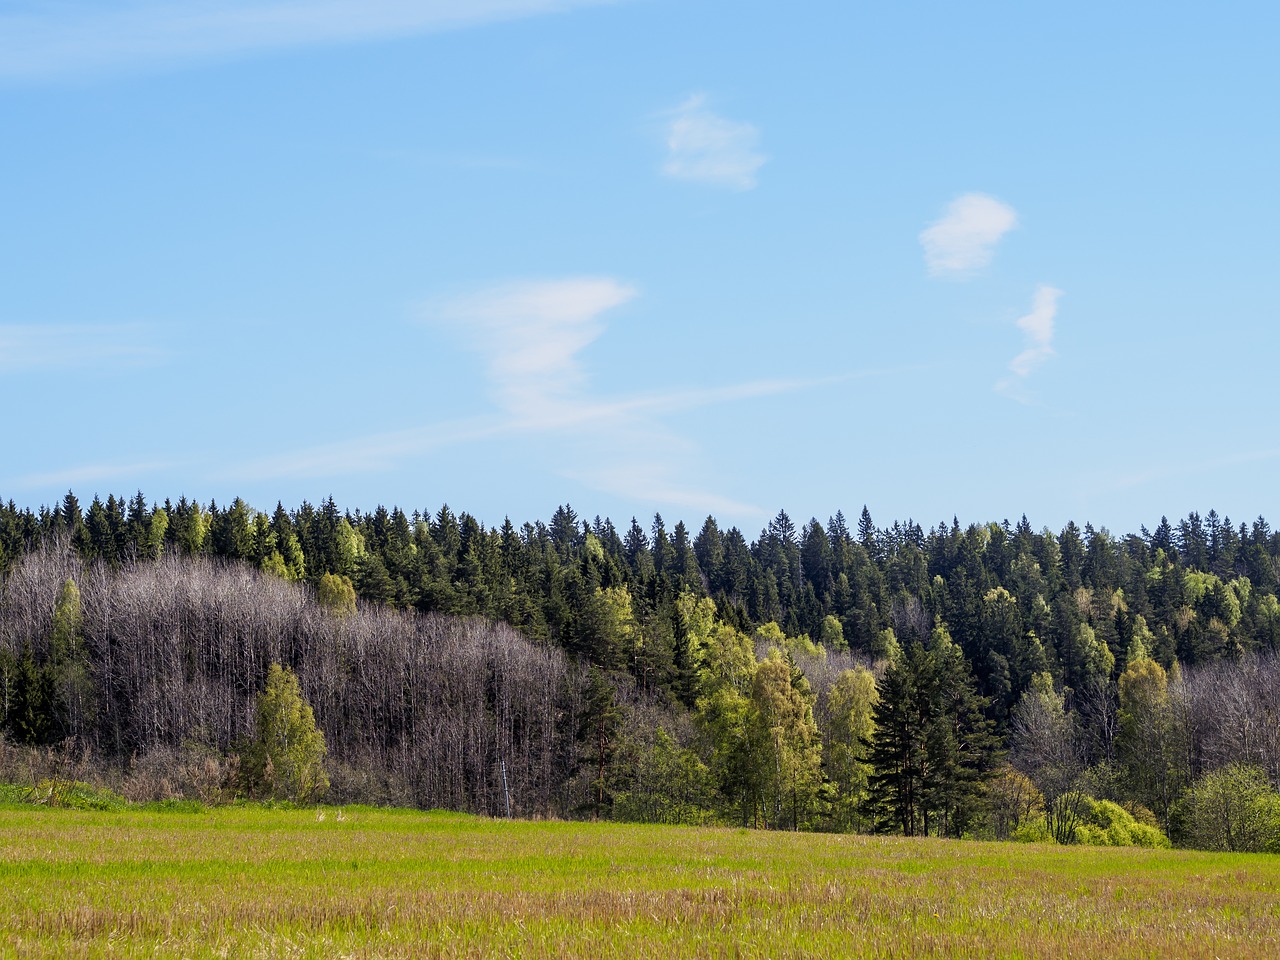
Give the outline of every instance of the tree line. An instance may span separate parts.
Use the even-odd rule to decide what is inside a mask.
[[[1028,522],[876,528],[865,508],[853,530],[841,515],[797,527],[783,511],[752,541],[708,517],[695,537],[682,523],[618,528],[561,506],[549,522],[486,528],[466,513],[341,512],[332,501],[262,514],[238,499],[228,506],[96,496],[86,510],[71,493],[51,510],[0,506],[0,566],[4,580],[0,683],[9,740],[34,745],[75,739],[116,760],[197,745],[225,758],[242,742],[270,662],[293,665],[329,744],[334,787],[410,802],[503,813],[514,781],[517,811],[685,821],[727,820],[763,826],[1150,842],[1166,834],[1195,842],[1217,777],[1252,783],[1250,815],[1265,822],[1280,770],[1273,655],[1280,632],[1280,539],[1263,519],[1237,526],[1213,512],[1120,537],[1087,525],[1034,532]]]

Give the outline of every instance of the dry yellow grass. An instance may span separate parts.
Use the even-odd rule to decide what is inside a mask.
[[[0,808],[0,957],[95,957],[682,957],[1280,957],[1280,858],[1123,849],[1050,848],[958,842],[596,824],[496,822],[454,815],[372,810],[276,811],[248,808],[189,813],[136,811],[107,813]]]

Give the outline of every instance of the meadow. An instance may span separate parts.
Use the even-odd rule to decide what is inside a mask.
[[[1055,846],[590,823],[497,821],[453,814],[359,808],[275,810],[257,807],[103,812],[0,806],[0,956],[7,957],[848,957],[1274,957],[1280,954],[1280,857]]]

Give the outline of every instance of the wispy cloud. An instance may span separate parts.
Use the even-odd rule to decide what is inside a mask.
[[[1101,492],[1111,493],[1185,477],[1217,472],[1223,470],[1255,465],[1280,459],[1280,447],[1256,450],[1215,458],[1180,459],[1176,462],[1164,462],[1154,467],[1148,464],[1124,473],[1109,472],[1096,474],[1094,478]]]
[[[405,460],[453,446],[482,441],[511,432],[511,425],[505,418],[476,417],[432,424],[427,426],[346,439],[285,452],[235,465],[225,465],[213,471],[217,479],[240,480],[276,479],[286,477],[316,478],[371,473],[389,470]]]
[[[0,14],[0,78],[39,79],[121,69],[131,70],[304,46],[341,44],[433,32],[605,4],[615,0],[216,0],[199,0],[87,2],[71,2],[31,5],[26,12]]]
[[[437,312],[436,319],[458,330],[472,348],[485,357],[496,400],[508,413],[531,423],[560,420],[581,396],[585,378],[578,354],[604,331],[600,315],[635,298],[636,288],[612,278],[585,277],[507,285],[449,303]]]
[[[1054,353],[1052,345],[1058,300],[1063,291],[1042,284],[1036,291],[1031,312],[1017,319],[1016,324],[1027,336],[1027,348],[1010,362],[1010,368],[1018,377],[1026,377]]]
[[[164,360],[165,351],[152,342],[152,333],[143,325],[66,325],[0,324],[0,373],[86,368],[110,369],[148,365]]]
[[[756,509],[691,485],[699,454],[696,443],[672,428],[663,417],[694,408],[794,388],[789,384],[773,381],[694,390],[685,389],[638,396],[607,396],[593,387],[584,365],[583,353],[604,331],[603,316],[635,299],[638,290],[631,284],[609,277],[580,277],[505,285],[454,301],[433,311],[434,321],[456,331],[484,358],[490,390],[512,433],[555,435],[560,451],[558,458],[564,475],[593,487],[633,499],[711,509],[730,506],[737,513],[755,514]]]
[[[990,196],[979,193],[968,193],[951,202],[942,217],[922,231],[919,236],[929,273],[936,277],[959,279],[967,278],[988,265],[1000,239],[1017,225],[1017,216],[1012,207]]]
[[[997,384],[997,389],[1018,399],[1025,399],[1017,389],[1017,381],[1024,380],[1054,354],[1053,341],[1058,301],[1063,291],[1047,285],[1042,285],[1036,290],[1030,312],[1018,318],[1016,324],[1025,334],[1026,348],[1009,363],[1009,369],[1017,380],[1006,379]]]
[[[759,151],[760,131],[752,124],[729,120],[708,109],[705,95],[698,94],[688,98],[670,114],[666,132],[667,156],[662,168],[663,173],[672,178],[697,182],[743,191],[754,188],[757,183],[756,174],[768,158]]]
[[[611,277],[575,277],[510,283],[423,308],[424,320],[455,337],[483,360],[485,384],[495,409],[489,414],[351,439],[277,455],[225,471],[226,479],[295,476],[316,477],[383,471],[410,459],[449,448],[510,437],[543,437],[560,474],[594,488],[641,502],[682,506],[752,518],[764,515],[759,509],[705,488],[695,479],[704,472],[699,444],[675,425],[673,417],[710,405],[739,402],[868,375],[864,373],[821,380],[768,379],[721,386],[682,388],[623,396],[600,390],[590,378],[584,352],[605,330],[605,318],[637,298],[635,285]]]
[[[167,461],[147,461],[133,464],[89,464],[57,471],[22,476],[13,481],[14,486],[23,489],[52,488],[71,488],[127,478],[133,483],[140,477],[173,467],[174,463]]]

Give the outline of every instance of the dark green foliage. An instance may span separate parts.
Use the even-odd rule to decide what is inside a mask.
[[[873,717],[875,730],[870,742],[871,798],[880,809],[880,826],[909,836],[918,834],[963,835],[976,817],[984,778],[993,765],[996,742],[983,710],[987,702],[975,693],[967,661],[943,628],[937,627],[927,647],[916,641],[901,661],[890,665],[883,676]]]
[[[11,678],[6,685],[8,698],[6,725],[11,736],[20,743],[31,745],[47,744],[54,740],[54,715],[55,693],[52,671],[37,663],[29,648],[16,658],[10,658],[7,669],[11,670]]]
[[[606,780],[606,771],[615,749],[615,742],[622,716],[616,701],[616,688],[607,675],[594,665],[589,671],[583,706],[578,717],[578,734],[583,750],[583,758],[590,771],[590,799],[588,805],[593,817],[597,818],[605,813],[612,796]]]
[[[1236,528],[1213,512],[1171,524],[1163,518],[1153,533],[1121,538],[1070,522],[1060,535],[1033,531],[1028,521],[962,528],[956,522],[927,531],[911,521],[878,531],[865,507],[853,532],[839,513],[824,526],[815,519],[800,527],[782,510],[753,544],[707,517],[695,538],[680,521],[671,528],[656,515],[648,532],[633,519],[624,536],[606,519],[585,523],[569,505],[559,507],[550,522],[490,530],[445,505],[432,514],[379,507],[369,514],[342,513],[332,499],[291,512],[278,503],[268,518],[237,498],[226,508],[181,500],[148,507],[145,496],[93,498],[86,515],[72,492],[51,510],[31,511],[0,504],[0,568],[52,538],[66,537],[85,559],[115,564],[155,558],[167,550],[247,560],[290,579],[348,575],[364,599],[406,607],[497,618],[585,653],[601,645],[592,623],[595,587],[628,586],[641,625],[667,620],[673,598],[684,591],[716,598],[722,616],[744,629],[773,620],[790,633],[844,640],[854,652],[873,652],[886,626],[910,642],[893,613],[917,602],[944,621],[976,671],[980,691],[992,700],[992,715],[1001,723],[1033,674],[1048,669],[1078,688],[1087,664],[1079,660],[1081,624],[1119,661],[1139,615],[1152,631],[1152,655],[1167,667],[1175,655],[1188,665],[1235,656],[1239,650],[1272,649],[1280,640],[1280,617],[1271,601],[1280,579],[1280,539],[1263,519]]]

